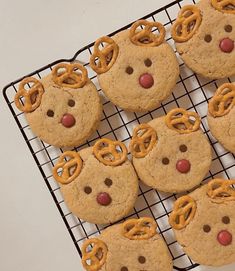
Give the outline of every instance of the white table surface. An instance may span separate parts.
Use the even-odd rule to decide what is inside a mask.
[[[1,155],[0,178],[1,185],[0,194],[0,271],[32,271],[51,270],[55,271],[74,270],[82,270],[77,252],[47,188],[23,139],[14,120],[1,95],[0,100],[0,121],[1,125],[0,144]],[[0,0],[0,88],[12,81],[40,67],[57,59],[71,57],[78,49],[94,40],[99,36],[109,33],[134,20],[170,2],[170,0],[149,0],[145,1],[135,0],[116,1],[112,0],[42,0],[38,1],[32,0]],[[229,267],[218,269],[201,268],[200,270],[216,270],[231,271],[235,269],[234,265]]]

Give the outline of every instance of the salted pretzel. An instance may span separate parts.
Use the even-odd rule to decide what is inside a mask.
[[[104,242],[98,239],[94,238],[93,239],[89,239],[85,241],[82,247],[82,263],[84,268],[89,271],[98,271],[103,266],[106,261],[107,255],[108,250]],[[88,247],[92,245],[92,249],[89,251],[88,252]]]
[[[191,196],[186,195],[179,198],[174,204],[173,210],[169,217],[169,221],[173,229],[179,230],[182,229],[188,225],[193,218],[195,214],[196,210],[196,203],[193,198],[189,197]]]
[[[131,240],[145,240],[149,239],[155,235],[156,235],[156,231],[157,225],[154,219],[153,219],[149,217],[141,217],[143,218],[135,219],[130,219],[123,223],[122,228],[122,235]]]
[[[185,42],[192,38],[195,33],[198,29],[202,21],[202,16],[199,8],[198,8],[194,5],[187,5],[182,8],[179,13],[177,19],[173,25],[171,34],[172,34],[173,39],[177,42]]]
[[[219,179],[215,179],[211,181],[208,184],[207,194],[210,198],[221,201],[231,200],[235,200],[235,188],[232,187],[232,185],[235,185],[235,180],[227,180]]]
[[[113,65],[115,62],[117,58],[119,50],[118,46],[113,39],[107,36],[105,36],[100,38],[95,42],[94,47],[94,51],[90,58],[90,65],[93,70],[99,74],[107,72]],[[99,49],[99,47],[102,43],[106,44],[103,49]],[[98,62],[96,65],[96,57]]]
[[[166,115],[166,116],[165,120],[168,127],[169,128],[176,131],[181,134],[185,134],[193,132],[198,130],[200,126],[200,119],[199,115],[195,112],[190,112],[182,108],[177,108],[172,110]],[[196,121],[191,121],[190,118],[192,118]]]
[[[142,158],[146,156],[152,149],[155,144],[156,144],[157,140],[157,136],[156,132],[150,125],[146,124],[141,124],[135,128],[133,134],[132,139],[130,143],[130,150],[133,156],[137,158]]]
[[[129,36],[132,43],[139,46],[145,46],[152,47],[160,45],[163,41],[165,37],[166,32],[164,27],[161,23],[157,22],[150,22],[146,20],[139,20],[132,25],[130,29]],[[157,28],[159,32],[159,34],[155,33],[152,32],[153,28]],[[143,27],[143,29],[136,29],[139,27]]]
[[[119,141],[115,141],[105,138],[101,138],[103,139],[98,140],[93,147],[93,152],[96,158],[105,165],[113,166],[117,166],[123,163],[127,158],[127,149],[125,145],[121,142]],[[120,151],[116,149],[120,147]]]
[[[214,8],[219,11],[226,13],[235,14],[235,0],[211,0],[211,3]]]
[[[62,184],[68,184],[72,182],[80,173],[82,168],[82,160],[78,152],[72,151],[65,151],[60,157],[57,163],[53,169],[53,176],[56,180],[58,182]],[[58,170],[61,170],[61,174],[59,176]],[[66,161],[65,158],[69,158]]]
[[[209,105],[209,110],[210,114],[214,117],[220,117],[225,115],[229,113],[235,104],[235,84],[227,83],[219,87],[212,99],[210,100]]]
[[[16,107],[21,111],[26,113],[31,112],[38,108],[41,102],[42,96],[44,92],[43,84],[36,79],[32,77],[28,77],[24,79],[23,79],[20,84],[17,92],[14,99]],[[26,90],[25,86],[28,84],[32,84],[32,86],[30,86],[29,90]],[[23,97],[23,103],[19,100]]]
[[[66,63],[59,63],[53,68],[52,73],[52,78],[55,83],[59,86],[64,87],[75,88],[79,88],[83,87],[86,83],[88,79],[88,76],[87,71],[85,67],[77,63],[70,64]]]

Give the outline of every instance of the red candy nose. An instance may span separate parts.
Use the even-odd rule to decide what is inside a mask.
[[[224,246],[230,245],[232,241],[232,237],[231,233],[226,230],[223,230],[219,232],[217,236],[217,239],[220,244]]]
[[[231,53],[233,51],[234,47],[234,41],[229,38],[223,38],[225,39],[221,40],[220,44],[220,48],[222,52],[229,53]]]
[[[61,122],[64,127],[69,128],[73,126],[74,126],[74,125],[76,121],[73,115],[66,113],[68,114],[66,114],[62,117]]]
[[[105,192],[102,192],[97,195],[97,200],[98,204],[105,206],[106,206],[110,204],[112,200],[109,194]]]
[[[153,76],[147,73],[143,74],[139,77],[139,83],[142,87],[147,89],[152,87],[154,83],[154,81]]]
[[[176,164],[176,169],[181,173],[186,173],[190,171],[191,165],[189,161],[185,159],[181,159],[183,160],[178,160]]]

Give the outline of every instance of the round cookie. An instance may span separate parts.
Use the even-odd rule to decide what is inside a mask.
[[[82,66],[78,64],[68,64],[62,63],[53,68],[52,73],[40,80],[30,77],[23,80],[15,97],[15,104],[21,111],[25,112],[25,116],[34,134],[47,143],[59,147],[70,147],[79,145],[85,142],[98,127],[100,120],[102,111],[102,107],[96,87],[88,78],[86,69]],[[30,82],[31,86],[29,90],[25,88]],[[23,105],[20,99],[20,97],[25,101]]]
[[[149,217],[145,217],[138,219],[131,219],[126,221],[122,224],[112,226],[104,230],[101,235],[96,238],[89,239],[84,242],[82,249],[82,261],[84,268],[88,271],[138,271],[142,270],[155,271],[169,271],[173,270],[172,259],[166,245],[159,234],[155,231],[157,226],[155,220]],[[91,244],[93,246],[91,250],[89,249]]]
[[[53,169],[53,176],[60,184],[63,197],[68,207],[74,215],[90,223],[101,224],[112,223],[126,216],[133,209],[138,193],[138,178],[131,163],[127,158],[127,150],[124,144],[120,142],[107,139],[100,139],[95,143],[94,147],[83,149],[79,153],[71,151],[66,152],[62,154],[57,164]]]
[[[194,261],[200,264],[211,266],[220,266],[229,264],[235,261],[235,244],[234,240],[235,232],[235,214],[234,210],[235,206],[235,190],[230,186],[235,184],[235,180],[229,180],[215,179],[186,196],[180,197],[174,204],[173,210],[169,217],[169,221],[174,231],[177,240],[182,246],[185,253]]]
[[[94,47],[94,52],[90,60],[90,64],[94,71],[98,72],[98,79],[101,87],[107,97],[116,105],[125,110],[138,112],[151,110],[157,107],[165,99],[171,94],[179,76],[179,66],[174,51],[164,39],[165,35],[165,31],[164,26],[157,22],[149,22],[144,20],[140,20],[133,24],[131,28],[120,32],[111,38],[109,37],[103,37],[97,40]],[[103,49],[98,49],[101,43],[106,45]],[[155,33],[150,31],[156,28],[160,31]],[[144,29],[140,29],[142,25]],[[97,56],[99,61],[96,60]]]
[[[140,179],[147,185],[153,188],[164,192],[177,193],[191,189],[200,184],[200,183],[208,172],[211,164],[212,157],[210,144],[200,128],[200,118],[197,113],[187,111],[181,108],[177,108],[170,111],[166,116],[154,119],[147,124],[141,124],[135,128],[130,145],[130,150],[133,156],[133,164]]]
[[[221,144],[224,148],[228,150],[235,155],[235,83],[225,83],[219,87],[215,94],[209,102],[207,119],[210,130],[212,134]]]
[[[205,77],[212,79],[216,79],[228,77],[235,74],[235,50],[234,46],[235,36],[235,9],[234,0],[223,1],[219,0],[202,0],[196,5],[190,5],[183,7],[180,11],[177,19],[172,28],[172,36],[175,41],[177,50],[187,66],[197,73]]]

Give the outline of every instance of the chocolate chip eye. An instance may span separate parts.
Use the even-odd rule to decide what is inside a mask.
[[[165,165],[168,165],[169,163],[169,159],[166,157],[162,159],[162,163]]]
[[[73,107],[74,107],[75,103],[75,101],[71,99],[69,100],[68,101],[68,106]]]
[[[92,192],[92,188],[88,186],[87,185],[84,189],[84,191],[86,194],[90,194]]]
[[[187,146],[183,144],[182,146],[181,144],[179,148],[181,152],[186,152],[187,150]]]
[[[206,34],[204,38],[205,42],[210,43],[212,40],[212,36],[208,34],[207,35]]]
[[[48,118],[49,117],[53,117],[54,115],[54,111],[52,110],[48,110],[47,113]]]
[[[226,25],[224,28],[226,32],[232,32],[233,28],[231,25]]]
[[[148,58],[144,61],[144,63],[146,67],[150,67],[152,65],[152,61]]]
[[[128,268],[124,266],[124,267],[121,268],[120,271],[128,271]]]
[[[225,224],[229,224],[230,222],[230,218],[228,216],[224,216],[222,219],[222,222]]]
[[[126,69],[126,73],[130,75],[131,74],[132,74],[134,70],[133,69],[132,67],[128,66]]]
[[[106,186],[110,187],[110,185],[111,187],[113,183],[111,179],[107,178],[106,178],[104,182]]]
[[[203,227],[203,231],[207,233],[211,231],[211,227],[208,225],[204,225]]]
[[[144,264],[146,262],[146,258],[143,256],[139,256],[138,259],[139,263]]]

